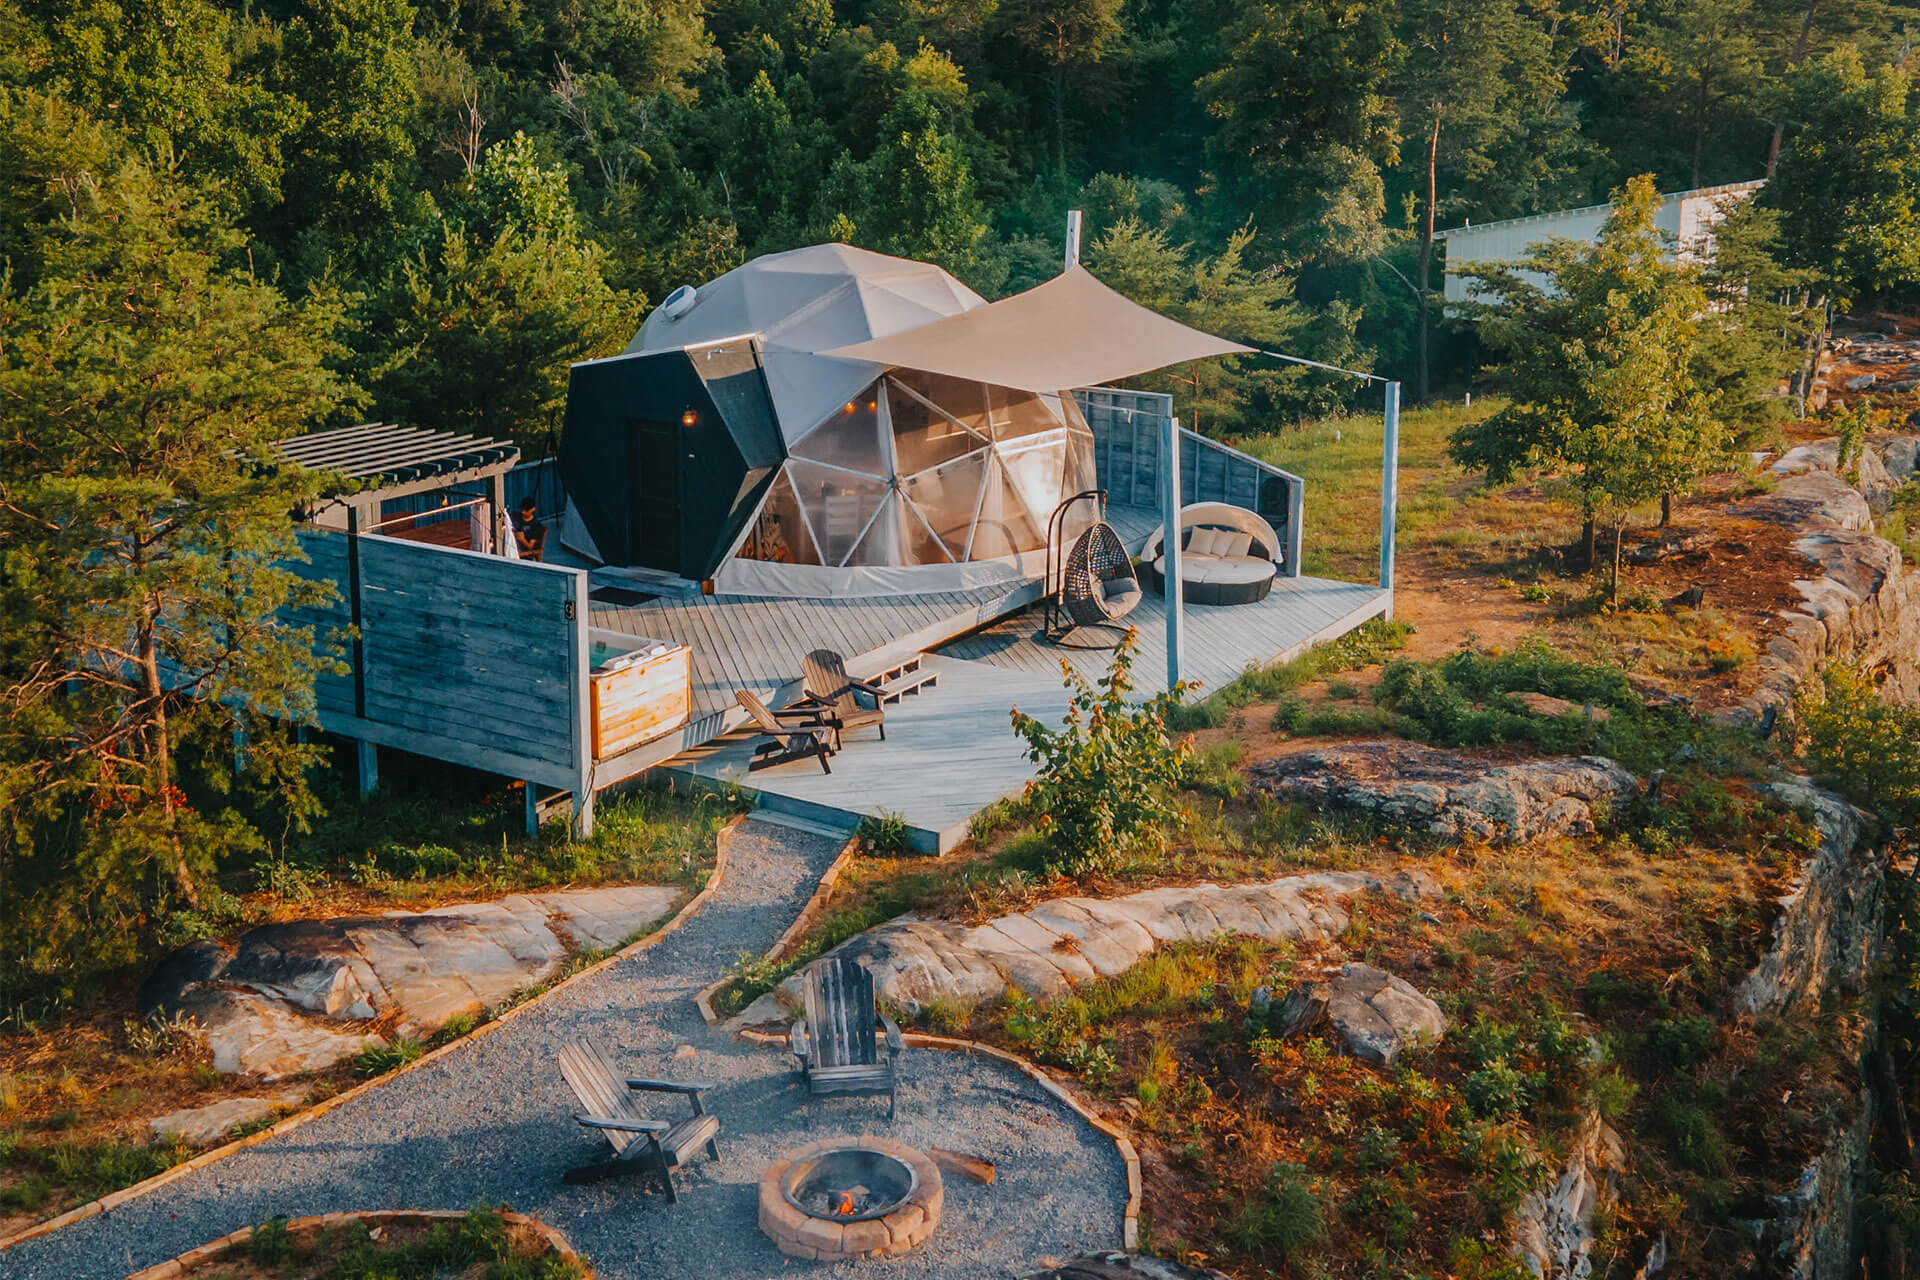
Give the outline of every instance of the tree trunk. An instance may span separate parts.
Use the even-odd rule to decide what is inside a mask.
[[[1611,604],[1617,609],[1619,600],[1623,522],[1616,519],[1613,542],[1613,552],[1611,573],[1609,587]]]
[[[1669,526],[1671,522],[1671,514],[1672,494],[1668,492],[1661,495],[1661,506],[1660,527],[1664,528]]]
[[[200,904],[196,886],[186,862],[178,832],[171,774],[171,747],[164,686],[160,677],[157,632],[158,608],[150,595],[142,606],[141,616],[136,628],[136,655],[140,666],[142,694],[150,709],[148,715],[151,732],[148,744],[149,786],[160,801],[173,854],[172,872],[176,890],[189,906],[197,909]]]
[[[1437,180],[1437,146],[1442,122],[1437,106],[1427,141],[1426,170],[1426,189],[1422,225],[1422,242],[1416,277],[1418,309],[1416,346],[1417,350],[1416,403],[1427,401],[1430,393],[1430,314],[1428,297],[1435,239]]]
[[[1057,174],[1064,180],[1066,174],[1064,128],[1064,63],[1055,62],[1052,80],[1052,104],[1054,123]]]
[[[1786,64],[1786,70],[1791,71],[1801,63],[1810,47],[1814,23],[1820,0],[1811,0],[1803,16],[1802,27]],[[1782,147],[1786,123],[1784,119],[1776,122],[1771,139],[1764,174],[1769,178],[1773,176]]]
[[[1583,523],[1582,538],[1584,560],[1581,569],[1583,573],[1592,571],[1596,561],[1597,551],[1597,535],[1596,522],[1590,514]]]

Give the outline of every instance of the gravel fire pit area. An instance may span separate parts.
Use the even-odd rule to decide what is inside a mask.
[[[833,1260],[901,1254],[918,1247],[934,1232],[945,1204],[941,1174],[929,1155],[885,1138],[827,1139],[810,1145],[769,1167],[758,1184],[760,1229],[787,1255],[809,1260]]]

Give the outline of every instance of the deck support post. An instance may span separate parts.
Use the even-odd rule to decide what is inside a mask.
[[[373,742],[360,738],[356,743],[357,776],[359,793],[363,798],[373,793],[378,788],[378,772],[377,747]]]
[[[531,778],[523,781],[525,804],[525,823],[526,833],[529,838],[537,837],[539,831],[538,798],[537,784]]]
[[[506,539],[512,536],[510,530],[505,473],[490,476],[488,498],[490,510],[491,552],[497,555],[506,555]]]
[[[1166,418],[1162,443],[1161,494],[1165,525],[1163,540],[1163,574],[1166,623],[1167,689],[1173,690],[1180,683],[1183,628],[1183,584],[1181,576],[1181,448],[1180,427],[1178,417]]]
[[[585,840],[592,836],[594,828],[594,795],[590,784],[572,792],[572,815],[571,824],[572,834],[575,839]]]
[[[1381,542],[1379,576],[1379,586],[1389,593],[1385,617],[1391,618],[1394,580],[1395,534],[1397,510],[1398,439],[1401,383],[1389,380],[1385,387],[1383,458],[1383,483],[1381,503]]]

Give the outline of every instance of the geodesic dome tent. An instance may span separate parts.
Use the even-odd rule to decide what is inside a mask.
[[[1049,516],[1063,499],[1097,485],[1093,437],[1071,393],[1079,367],[1019,360],[993,346],[1037,322],[1044,332],[1060,315],[1037,314],[1031,301],[1054,284],[991,305],[938,267],[839,245],[824,245],[758,258],[695,290],[682,290],[651,314],[622,356],[574,366],[560,466],[573,508],[562,538],[606,563],[666,570],[738,594],[841,596],[946,591],[1037,571]],[[1240,350],[1133,307],[1076,269],[1088,305],[1111,310],[1107,297],[1159,323],[1227,350]],[[1099,334],[1055,333],[1042,340],[1072,349]],[[899,358],[875,347],[936,334]],[[941,327],[977,316],[984,325],[954,333]],[[966,364],[958,372],[940,366],[950,356]],[[1005,363],[1018,377],[995,376]],[[1144,367],[1192,357],[1176,354]]]

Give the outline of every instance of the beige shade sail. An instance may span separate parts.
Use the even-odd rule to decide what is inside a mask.
[[[1254,351],[1181,324],[1138,305],[1101,283],[1086,268],[1078,266],[1026,292],[884,336],[819,353],[827,356],[936,373],[967,380],[1039,392],[1096,385],[1191,360]]]

